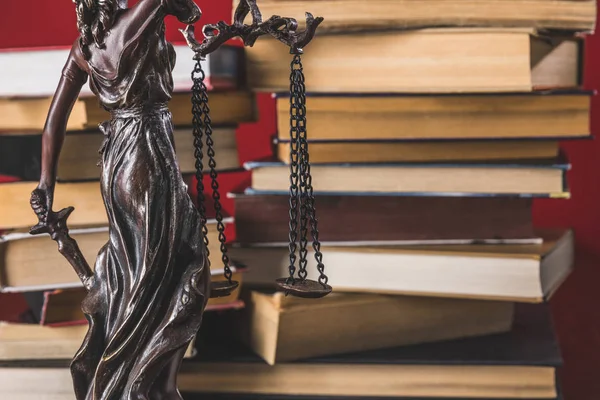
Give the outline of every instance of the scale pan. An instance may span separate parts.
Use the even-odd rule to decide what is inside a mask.
[[[332,292],[332,287],[326,284],[323,284],[313,280],[304,280],[296,279],[292,282],[288,282],[290,278],[281,278],[276,280],[277,286],[287,294],[302,298],[321,298],[326,296]]]
[[[223,281],[211,282],[210,298],[216,298],[225,297],[231,294],[234,290],[238,288],[239,284],[237,281],[232,281],[231,284],[228,280]]]

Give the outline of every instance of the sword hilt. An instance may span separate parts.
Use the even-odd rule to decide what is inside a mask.
[[[67,219],[74,210],[74,207],[68,207],[56,212],[50,211],[46,213],[44,218],[36,212],[40,222],[30,229],[30,234],[35,235],[47,233],[51,235],[52,239],[56,240],[55,236],[60,235],[68,235]]]
[[[38,188],[33,191],[30,200],[30,204],[35,213],[38,217],[39,223],[30,229],[30,234],[35,235],[47,233],[51,235],[54,241],[56,235],[68,235],[67,219],[74,210],[74,207],[68,207],[63,209],[58,212],[54,212],[49,208],[47,200],[47,194],[42,190]]]
[[[69,262],[79,277],[86,289],[90,288],[92,284],[94,275],[92,270],[83,255],[75,239],[70,237],[67,222],[68,218],[74,210],[74,207],[68,207],[56,212],[48,208],[46,200],[46,195],[41,189],[36,189],[32,194],[30,203],[39,220],[38,224],[30,229],[30,234],[35,235],[48,233],[53,240],[57,242],[59,251]]]

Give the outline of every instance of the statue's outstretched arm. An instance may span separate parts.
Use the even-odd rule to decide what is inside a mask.
[[[56,178],[57,165],[60,153],[66,132],[67,123],[71,112],[83,85],[87,79],[87,73],[80,68],[75,60],[74,52],[72,51],[65,65],[57,88],[50,106],[42,136],[42,168],[39,188],[48,192],[48,207],[50,207]]]
[[[66,208],[57,212],[53,212],[52,208],[58,160],[66,132],[67,123],[71,112],[83,85],[87,79],[87,73],[76,63],[75,54],[80,43],[76,42],[72,51],[62,72],[61,78],[50,107],[42,136],[42,168],[39,186],[32,193],[30,203],[40,222],[29,231],[33,234],[49,233],[58,244],[59,250],[70,262],[83,283],[84,287],[89,288],[92,283],[93,273],[80,251],[75,241],[69,237],[66,221],[73,209],[72,207]]]

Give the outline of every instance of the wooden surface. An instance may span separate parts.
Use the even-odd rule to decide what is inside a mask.
[[[563,145],[574,165],[570,175],[570,183],[573,195],[571,200],[551,200],[537,201],[535,209],[535,222],[541,226],[575,227],[577,239],[577,260],[576,271],[556,296],[552,304],[565,360],[565,368],[562,374],[564,396],[566,400],[597,400],[600,396],[600,380],[597,372],[600,365],[600,315],[597,311],[600,298],[600,199],[600,143],[587,141]],[[18,0],[7,0],[0,15],[0,48],[57,45],[70,45],[76,37],[74,6],[70,1],[33,0],[25,2]],[[270,153],[270,137],[275,131],[275,106],[269,95],[260,95],[259,102],[261,121],[256,124],[246,124],[237,131],[242,161],[267,157]],[[600,36],[588,38],[586,49],[586,87],[590,89],[600,89]],[[204,13],[203,23],[231,18],[231,5],[229,1],[203,1],[197,1]],[[243,172],[224,177],[221,187],[226,191],[245,186],[249,180],[249,173]],[[600,101],[595,100],[593,106],[592,130],[595,134],[600,128]],[[168,38],[173,41],[181,41],[176,28],[181,27],[174,21],[169,21]],[[0,309],[14,303],[0,297]],[[223,206],[231,212],[232,203],[228,200]]]

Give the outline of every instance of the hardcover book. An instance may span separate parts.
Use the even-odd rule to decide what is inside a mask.
[[[366,141],[373,142],[394,140],[419,143],[435,141],[488,139],[497,142],[501,140],[553,140],[590,137],[590,98],[594,92],[563,90],[550,90],[521,93],[396,94],[390,93],[308,93],[307,98],[310,118],[309,137],[310,142],[343,142]],[[277,102],[278,140],[289,141],[289,93],[276,94]]]
[[[566,172],[571,166],[561,158],[543,162],[538,160],[532,161],[523,160],[503,163],[406,163],[384,164],[317,164],[311,165],[314,192],[323,195],[359,195],[446,196],[468,195],[481,196],[499,195],[505,196],[569,198],[566,183]],[[251,162],[243,164],[245,168],[252,171],[252,185],[250,193],[265,194],[283,194],[289,191],[289,165],[273,162]]]
[[[339,246],[414,244],[524,243],[541,243],[541,238],[534,232],[531,213],[532,199],[518,197],[442,197],[364,196],[322,195],[315,198],[319,221],[319,238],[322,243]],[[234,202],[236,234],[236,240],[243,245],[272,246],[287,246],[289,239],[289,199],[287,195],[253,195],[229,193]]]
[[[544,244],[532,245],[509,245],[505,244],[489,245],[476,244],[472,245],[370,246],[353,247],[323,246],[324,261],[330,285],[338,292],[360,292],[485,299],[527,302],[542,302],[554,293],[570,273],[574,264],[574,239],[572,231],[560,232],[540,232]],[[232,246],[228,254],[235,264],[249,267],[244,281],[250,286],[271,287],[276,279],[289,275],[288,269],[290,261],[288,247],[244,247]],[[309,248],[307,258],[308,279],[317,279],[316,266],[313,250]]]
[[[569,88],[581,86],[581,41],[576,38],[564,38],[540,37],[531,29],[471,28],[439,28],[415,30],[390,30],[366,34],[362,32],[339,35],[322,35],[311,46],[303,57],[303,64],[306,71],[310,71],[310,78],[307,82],[307,92],[417,93],[526,92],[541,88]],[[285,91],[289,86],[288,50],[273,41],[259,40],[247,52],[247,67],[250,87],[254,90],[272,92]],[[356,57],[356,49],[360,49],[360,57]]]

